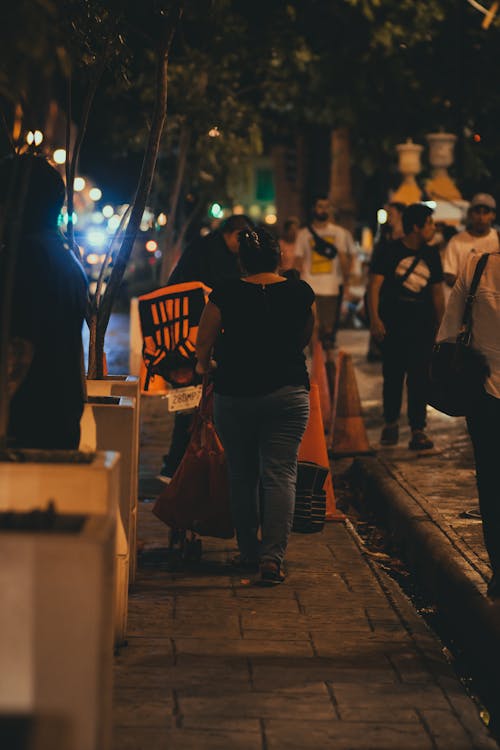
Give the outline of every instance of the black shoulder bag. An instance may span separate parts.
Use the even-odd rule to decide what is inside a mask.
[[[315,245],[314,248],[315,251],[324,257],[329,259],[333,259],[337,256],[338,252],[337,247],[333,243],[329,242],[323,238],[315,231],[311,225],[307,225],[307,229],[309,230],[313,237]]]
[[[491,372],[485,356],[471,345],[472,331],[472,308],[481,277],[490,256],[484,253],[478,261],[467,297],[461,327],[455,342],[444,342],[435,345],[431,361],[428,403],[436,409],[450,416],[465,416],[470,413],[482,392],[486,378]]]

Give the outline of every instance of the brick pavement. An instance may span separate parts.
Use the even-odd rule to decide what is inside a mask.
[[[151,513],[151,503],[145,501],[159,489],[154,479],[171,427],[164,401],[156,396],[143,399],[139,533],[142,548],[138,578],[130,597],[128,644],[116,658],[114,747],[118,750],[208,749],[265,750],[329,747],[342,749],[399,750],[497,748],[480,719],[477,708],[465,692],[443,654],[442,647],[395,584],[365,554],[350,525],[329,524],[321,534],[310,536],[292,535],[288,558],[289,576],[285,585],[275,589],[263,589],[237,575],[226,565],[229,543],[205,539],[201,564],[172,569],[166,549],[166,529]]]
[[[382,380],[380,363],[367,363],[365,355],[367,350],[367,331],[340,331],[339,346],[353,356],[369,441],[377,450],[377,454],[389,467],[395,475],[401,477],[416,497],[421,496],[431,503],[433,520],[448,534],[453,537],[453,542],[476,571],[486,580],[492,575],[483,542],[481,521],[461,518],[460,514],[464,511],[478,506],[472,449],[467,433],[464,419],[450,417],[428,408],[428,423],[429,433],[435,441],[435,450],[418,454],[408,450],[407,446],[410,435],[404,409],[400,424],[401,443],[395,447],[380,446],[379,440],[382,423],[381,390]]]

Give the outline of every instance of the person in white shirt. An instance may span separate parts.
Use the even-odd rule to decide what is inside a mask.
[[[312,222],[298,232],[296,244],[296,264],[301,276],[314,290],[316,297],[319,336],[325,349],[334,348],[336,330],[342,294],[346,292],[351,264],[355,251],[355,243],[349,231],[331,221],[331,204],[327,197],[321,196],[316,199],[312,207]]]
[[[500,253],[489,254],[488,261],[481,277],[472,310],[472,346],[485,355],[490,369],[490,374],[486,381],[483,393],[479,394],[473,413],[467,416],[467,424],[474,450],[479,501],[485,544],[491,563],[493,575],[488,586],[488,595],[492,598],[500,598],[500,524],[499,475],[498,470],[500,451],[500,370],[500,338],[498,334],[500,327]],[[455,341],[461,327],[465,304],[477,263],[481,256],[476,253],[469,256],[464,268],[459,273],[457,281],[453,288],[437,337],[437,341]]]
[[[496,202],[492,195],[484,193],[477,193],[472,199],[469,207],[468,222],[467,228],[451,238],[444,252],[443,261],[443,267],[445,283],[452,288],[459,273],[465,265],[471,252],[482,254],[497,252],[499,248],[499,241],[498,234],[492,227],[496,214]]]

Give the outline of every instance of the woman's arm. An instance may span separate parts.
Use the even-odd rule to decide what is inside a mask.
[[[218,335],[221,329],[221,316],[219,308],[213,303],[209,301],[206,305],[201,316],[198,330],[196,348],[196,356],[198,361],[195,369],[198,374],[205,374],[209,372],[210,368],[210,361],[212,350]]]

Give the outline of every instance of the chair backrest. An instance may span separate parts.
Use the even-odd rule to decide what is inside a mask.
[[[192,382],[194,375],[196,340],[200,318],[206,302],[210,289],[200,282],[188,282],[163,288],[139,297],[139,314],[143,339],[143,348],[142,353],[147,372],[144,389],[148,390],[151,377],[155,374],[159,374],[168,382],[178,385],[187,385]]]

